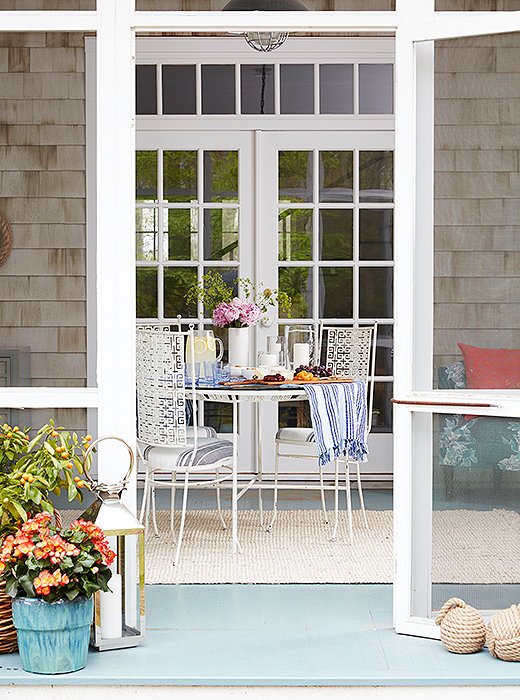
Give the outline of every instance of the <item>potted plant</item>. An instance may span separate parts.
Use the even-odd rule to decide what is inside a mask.
[[[7,593],[13,597],[13,619],[18,632],[18,642],[23,669],[29,672],[47,674],[67,673],[81,669],[86,665],[93,611],[93,595],[97,590],[107,591],[112,572],[109,568],[115,557],[102,530],[92,522],[76,519],[65,531],[51,525],[52,515],[44,510],[25,522],[16,531],[3,539],[0,552],[0,576],[5,580]]]
[[[5,423],[0,427],[0,539],[17,530],[20,524],[41,511],[54,512],[50,494],[59,495],[62,489],[66,490],[69,502],[75,499],[82,500],[84,483],[82,477],[84,470],[83,463],[86,450],[91,439],[90,435],[80,438],[77,434],[55,426],[52,420],[37,431],[33,438],[29,438],[29,430],[11,426]],[[0,652],[7,653],[16,650],[16,631],[10,622],[11,598],[4,593],[4,584],[0,582],[0,611],[3,622],[0,632]]]
[[[249,278],[238,278],[233,285],[227,283],[219,272],[210,271],[202,277],[201,281],[191,287],[186,294],[187,303],[194,303],[200,301],[207,312],[212,314],[213,321],[216,326],[229,329],[229,344],[228,351],[230,365],[247,366],[249,351],[248,334],[247,330],[250,326],[255,325],[270,308],[277,304],[284,310],[289,310],[291,306],[291,299],[286,293],[266,287],[261,283],[255,285]]]

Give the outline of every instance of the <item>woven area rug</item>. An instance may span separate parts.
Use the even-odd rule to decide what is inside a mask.
[[[257,510],[239,511],[239,536],[243,551],[234,558],[230,551],[230,525],[226,532],[221,529],[216,511],[202,510],[188,513],[181,557],[177,570],[172,566],[173,543],[169,530],[169,514],[161,511],[158,515],[161,538],[149,537],[146,548],[146,583],[388,583],[392,581],[393,528],[391,511],[367,511],[369,528],[365,530],[358,512],[354,512],[354,545],[348,545],[345,512],[341,513],[342,521],[336,542],[330,542],[331,526],[324,524],[320,510],[302,510],[280,511],[273,532],[268,533],[260,528]],[[434,512],[433,579],[439,583],[520,583],[520,514],[504,510],[484,511],[454,510]]]

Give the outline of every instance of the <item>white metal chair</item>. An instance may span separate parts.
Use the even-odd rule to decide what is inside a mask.
[[[365,383],[367,406],[367,419],[365,436],[367,437],[371,429],[375,371],[375,363],[377,336],[377,322],[371,325],[352,327],[328,326],[321,322],[319,330],[319,339],[316,359],[332,369],[334,375],[360,379]],[[280,429],[276,435],[275,446],[274,496],[273,515],[268,529],[272,528],[276,519],[279,481],[279,462],[280,458],[317,460],[315,456],[304,453],[297,448],[315,442],[312,428],[289,427]],[[356,477],[361,509],[365,527],[368,527],[361,482],[360,463],[347,457],[343,458],[345,470],[345,485],[350,543],[353,541],[352,508],[350,486],[350,465],[356,464]],[[336,539],[338,524],[339,479],[339,458],[334,463],[334,525],[332,539]],[[322,508],[326,523],[328,523],[323,476],[323,467],[319,465],[319,484]]]
[[[186,364],[184,360],[186,340],[193,332],[168,331],[163,328],[140,326],[137,330],[137,420],[138,454],[145,468],[145,481],[140,518],[147,528],[151,504],[154,532],[158,536],[155,508],[155,488],[168,486],[171,491],[170,516],[170,528],[174,536],[175,496],[178,474],[184,474],[182,508],[174,562],[174,566],[178,563],[184,530],[189,488],[216,486],[218,512],[224,530],[226,525],[222,515],[220,497],[220,483],[232,475],[233,445],[231,441],[217,438],[214,430],[197,425],[197,399],[195,391],[195,377],[191,376],[191,387],[187,387],[185,382],[186,368],[194,369],[193,342],[189,344],[192,349],[191,361]],[[195,483],[190,482],[190,474],[208,474],[212,475]],[[187,425],[187,400],[191,400],[192,426]]]

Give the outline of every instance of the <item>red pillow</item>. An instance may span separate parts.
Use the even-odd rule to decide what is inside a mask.
[[[520,389],[520,349],[503,349],[483,348],[457,343],[463,355],[467,384],[467,389]]]

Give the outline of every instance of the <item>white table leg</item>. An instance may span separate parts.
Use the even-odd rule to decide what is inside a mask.
[[[255,402],[256,424],[257,454],[257,472],[259,484],[258,495],[259,519],[260,527],[263,527],[263,492],[262,490],[263,468],[262,440],[261,435],[261,415],[260,402]]]
[[[233,414],[232,418],[233,428],[233,446],[232,499],[232,551],[235,555],[240,547],[238,540],[238,459],[238,401],[236,397],[233,397],[232,406],[233,404]]]

